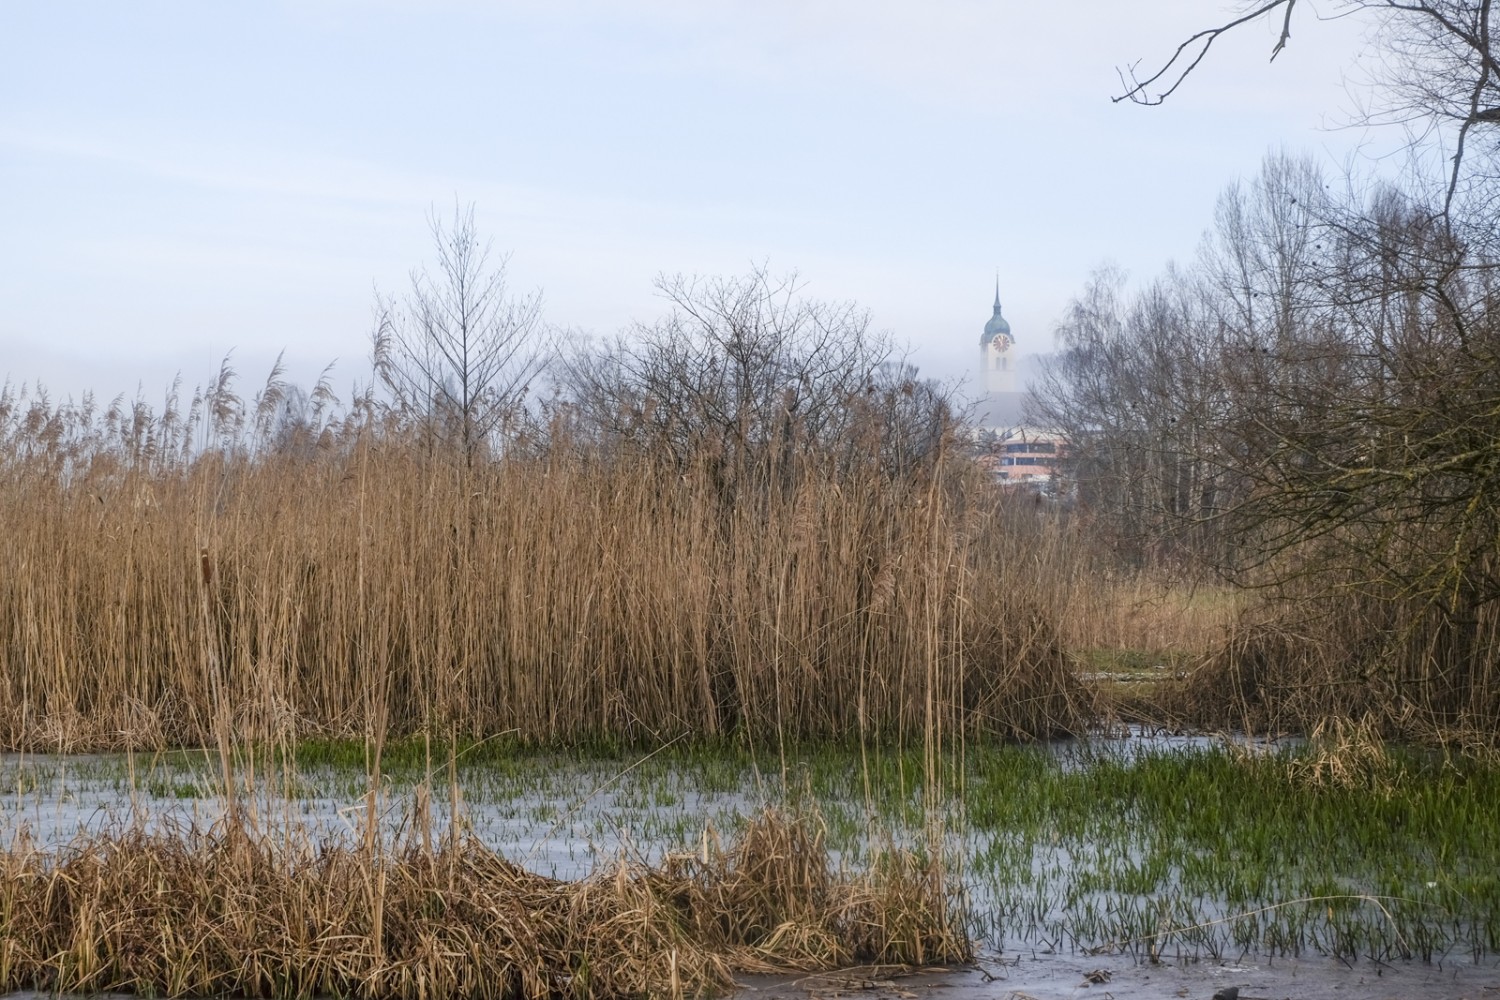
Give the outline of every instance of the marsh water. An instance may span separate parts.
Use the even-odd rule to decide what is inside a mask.
[[[1133,731],[1048,745],[979,749],[940,763],[944,794],[924,796],[921,754],[775,750],[758,755],[673,748],[642,756],[476,752],[384,765],[374,815],[388,840],[441,836],[454,821],[511,860],[549,877],[581,878],[620,859],[654,862],[670,851],[696,852],[767,805],[811,810],[823,826],[832,863],[856,868],[891,846],[921,847],[936,800],[971,932],[981,947],[981,968],[846,978],[747,980],[747,995],[911,997],[941,991],[988,997],[1112,996],[1117,997],[1203,996],[1234,985],[1243,997],[1500,997],[1500,778],[1415,756],[1370,786],[1309,787],[1284,778],[1297,770],[1298,746]],[[54,850],[87,835],[134,823],[161,830],[207,829],[224,815],[222,762],[210,751],[156,755],[11,755],[0,758],[0,837]],[[370,811],[368,774],[357,763],[239,761],[229,780],[246,790],[240,803],[264,832],[359,837]]]
[[[705,828],[727,833],[766,805],[815,804],[827,826],[832,857],[856,862],[870,845],[863,833],[873,811],[881,829],[903,844],[922,832],[921,764],[913,756],[877,757],[870,780],[852,755],[818,749],[809,753],[713,754],[576,755],[523,752],[501,760],[490,754],[457,755],[455,778],[445,757],[415,764],[408,760],[383,766],[379,816],[387,838],[411,833],[414,790],[425,782],[435,827],[448,828],[456,803],[466,829],[511,860],[550,878],[578,878],[619,857],[656,863],[667,851],[692,850]],[[224,816],[224,771],[217,751],[206,749],[125,754],[0,753],[0,835],[9,840],[23,832],[40,849],[55,849],[75,839],[138,821],[151,829],[210,826]],[[323,837],[355,834],[366,819],[368,771],[355,763],[237,764],[230,772],[235,785],[247,788],[257,821],[266,830],[299,829]],[[1064,773],[1081,773],[1104,762],[1124,765],[1157,755],[1188,755],[1217,748],[1222,738],[1123,728],[1111,735],[1009,748],[1009,753]],[[1252,752],[1269,752],[1298,740],[1241,743]]]

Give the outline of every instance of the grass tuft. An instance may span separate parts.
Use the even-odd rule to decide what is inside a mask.
[[[739,840],[722,850],[708,837],[702,855],[675,856],[656,868],[622,861],[575,882],[551,879],[525,871],[470,837],[445,838],[438,847],[371,851],[363,844],[261,838],[242,825],[150,833],[138,826],[84,840],[53,854],[19,847],[0,856],[0,985],[9,990],[184,996],[482,998],[697,996],[729,989],[734,971],[827,970],[852,963],[965,960],[970,949],[920,861],[899,852],[859,877],[832,873],[813,821],[768,809],[750,820]]]

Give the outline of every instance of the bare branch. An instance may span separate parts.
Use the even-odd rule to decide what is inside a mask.
[[[1291,19],[1297,0],[1268,0],[1249,12],[1222,25],[1195,33],[1179,45],[1169,60],[1150,76],[1143,80],[1138,80],[1135,75],[1135,64],[1130,65],[1128,81],[1125,71],[1118,71],[1125,91],[1111,99],[1114,104],[1125,100],[1145,106],[1160,105],[1177,90],[1202,61],[1216,40],[1221,36],[1245,24],[1266,16],[1279,7],[1285,8],[1282,32],[1270,56],[1273,61],[1289,41]],[[1165,89],[1153,97],[1149,91],[1151,87],[1165,78],[1171,82]]]

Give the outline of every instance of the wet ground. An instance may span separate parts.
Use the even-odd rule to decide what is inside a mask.
[[[990,958],[977,967],[864,967],[823,974],[741,976],[739,989],[729,1000],[1171,1000],[1470,1000],[1500,999],[1500,971],[1469,965],[1348,965],[1330,960],[1227,964],[1142,965],[1058,956],[1039,956],[1013,959]],[[26,991],[2,995],[4,1000],[60,1000],[51,994]],[[106,994],[88,1000],[138,1000],[125,995]]]
[[[702,768],[652,762],[531,757],[515,772],[460,764],[456,790],[468,829],[516,863],[552,878],[578,878],[621,854],[650,861],[693,842],[707,825],[725,832],[764,805],[784,801],[783,775],[734,762]],[[0,754],[0,847],[23,829],[36,847],[47,849],[139,818],[150,828],[168,825],[208,827],[224,815],[217,791],[222,776],[216,755],[208,751],[178,751],[162,754]],[[271,830],[297,826],[321,838],[353,832],[364,817],[367,778],[362,770],[312,766],[294,773],[261,773],[248,783],[258,790],[249,800],[262,827]],[[1221,737],[1148,731],[1129,726],[1110,736],[1083,741],[1060,741],[1038,747],[1067,771],[1079,771],[1102,759],[1128,763],[1155,752],[1191,752],[1217,745]],[[833,787],[819,788],[816,798],[830,825],[868,826],[857,770]],[[379,817],[387,835],[399,836],[410,829],[411,791],[425,775],[407,771],[388,774]],[[440,760],[429,797],[434,822],[447,825],[453,790]],[[833,828],[828,839],[836,861],[848,846]],[[791,761],[791,782],[807,781],[805,763]],[[1269,751],[1285,744],[1272,741],[1249,745]],[[920,793],[911,792],[908,805],[920,810]],[[909,830],[897,832],[921,833],[920,819]]]
[[[744,1000],[911,1000],[915,997],[953,995],[953,1000],[1020,1000],[1059,997],[1139,998],[1202,997],[1238,989],[1238,1000],[1317,997],[1500,1000],[1500,960],[1490,951],[1474,962],[1462,948],[1441,947],[1434,960],[1344,961],[1318,956],[1320,945],[1299,948],[1302,957],[1268,959],[1222,940],[1153,965],[1138,946],[1131,954],[1092,954],[1079,945],[1077,899],[1115,918],[1135,906],[1148,934],[1169,916],[1181,926],[1232,912],[1213,898],[1183,899],[1184,914],[1154,911],[1161,890],[1120,891],[1107,880],[1133,875],[1146,856],[1132,843],[1111,859],[1100,856],[1097,844],[1026,835],[1025,843],[1007,843],[1006,829],[956,843],[975,856],[1004,847],[987,884],[970,884],[970,904],[982,913],[975,934],[991,952],[978,968],[937,971],[870,970],[868,975],[747,979]],[[493,848],[538,873],[561,878],[579,878],[621,855],[647,861],[698,844],[706,825],[727,833],[763,804],[783,800],[783,774],[765,774],[739,760],[587,761],[530,757],[514,766],[462,767],[455,783],[444,772],[432,775],[432,818],[439,829],[447,823],[455,793],[470,831]],[[211,754],[158,756],[0,756],[0,847],[21,834],[44,850],[139,818],[149,826],[209,826],[223,814],[215,793],[220,771]],[[365,812],[366,777],[357,770],[313,767],[258,779],[250,801],[264,830],[310,830],[320,837],[356,834]],[[838,777],[795,774],[793,784],[815,785],[834,858],[858,866],[867,848],[868,815],[857,764]],[[1060,771],[1078,774],[1105,760],[1128,764],[1154,753],[1195,753],[1217,746],[1215,738],[1132,732],[1111,739],[1059,744],[1043,751]],[[392,839],[416,835],[411,812],[413,787],[425,774],[392,775],[379,809],[381,826]],[[887,816],[897,836],[920,836],[920,793],[911,793],[908,812]],[[1080,894],[1072,886],[1087,868],[1105,889]],[[1014,901],[1028,892],[1042,902],[1036,914],[1022,914]],[[1250,753],[1273,752],[1275,745],[1241,747]],[[1376,913],[1368,921],[1378,928],[1386,918]],[[1277,890],[1277,900],[1302,895]],[[1346,879],[1350,891],[1369,891]],[[1383,954],[1365,945],[1358,954]],[[1072,920],[1071,933],[1056,929]]]
[[[744,978],[740,1000],[1049,1000],[1161,1000],[1166,997],[1211,1000],[1217,995],[1227,1000],[1233,991],[1243,1000],[1500,1000],[1500,970],[1463,963],[1450,965],[1346,963],[1323,959],[1273,962],[1150,964],[1103,960],[1097,957],[1028,955],[1023,957],[990,957],[977,968],[937,968],[914,970],[897,967],[869,967],[825,975]]]

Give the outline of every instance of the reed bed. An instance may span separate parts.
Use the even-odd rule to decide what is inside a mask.
[[[673,856],[656,869],[622,862],[583,880],[561,881],[527,872],[459,831],[433,845],[369,846],[259,836],[250,824],[152,834],[137,826],[83,841],[58,854],[30,850],[23,839],[0,856],[0,987],[90,995],[117,991],[164,996],[487,998],[698,996],[726,990],[735,971],[826,970],[861,961],[916,963],[966,959],[969,949],[921,860],[894,853],[862,875],[834,874],[812,820],[766,810],[726,849],[706,834],[701,854]]]
[[[249,431],[230,435],[200,413],[240,404],[215,396],[187,413],[58,406],[12,397],[0,410],[0,522],[8,527],[0,558],[0,746],[51,750],[212,744],[222,736],[258,744],[305,735],[360,737],[431,730],[481,736],[510,732],[529,742],[598,740],[648,746],[674,737],[845,738],[874,733],[921,741],[939,716],[941,732],[1034,738],[1082,728],[1091,708],[1058,641],[1054,608],[1036,592],[1031,543],[1041,529],[1016,521],[964,460],[937,453],[902,475],[849,456],[793,455],[762,487],[730,491],[714,454],[673,458],[550,442],[470,464],[447,461],[422,440],[356,410],[296,447],[272,447]]]
[[[1500,648],[1500,611],[1491,603],[1461,621],[1429,603],[1353,590],[1332,595],[1288,596],[1248,609],[1182,684],[1162,695],[1161,706],[1182,724],[1202,728],[1234,728],[1255,732],[1319,733],[1326,729],[1356,727],[1372,738],[1459,748],[1470,753],[1493,756],[1500,727],[1500,675],[1496,671],[1495,651]]]

